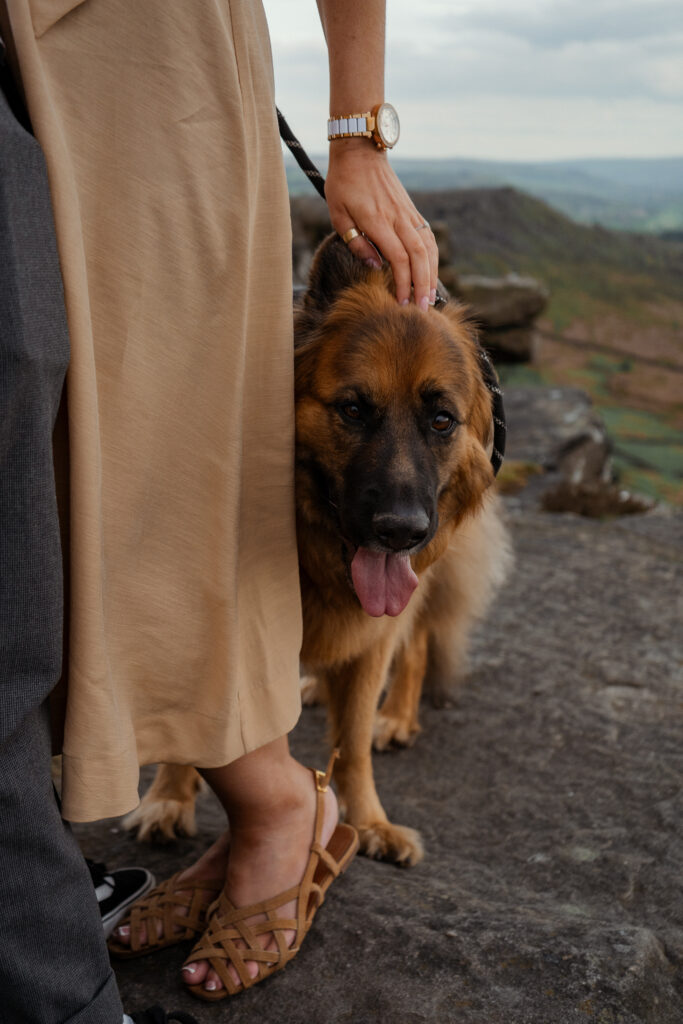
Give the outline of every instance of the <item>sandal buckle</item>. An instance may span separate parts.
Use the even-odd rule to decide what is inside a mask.
[[[315,772],[316,788],[318,792],[323,793],[327,792],[328,788],[328,782],[327,773],[316,769]]]

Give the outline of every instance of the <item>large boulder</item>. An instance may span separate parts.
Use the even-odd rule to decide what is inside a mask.
[[[485,329],[481,331],[480,338],[482,344],[496,362],[536,362],[541,344],[541,334],[532,322],[531,324],[507,328]],[[475,312],[475,320],[478,319]]]
[[[459,274],[451,264],[439,267],[439,279],[449,294],[468,306],[473,320],[479,328],[481,342],[497,362],[534,362],[538,355],[541,342],[541,336],[535,325],[536,318],[546,307],[549,295],[544,285],[533,278],[524,277],[511,273],[499,278]]]
[[[457,296],[471,307],[478,322],[486,329],[494,329],[526,326],[531,323],[546,307],[550,295],[543,284],[533,278],[520,276],[512,272],[500,278],[496,278],[473,275],[459,275],[457,279]]]

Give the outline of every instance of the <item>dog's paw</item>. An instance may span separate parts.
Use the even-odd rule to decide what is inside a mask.
[[[358,827],[361,852],[367,856],[376,859],[394,861],[400,866],[412,866],[418,863],[424,856],[424,849],[420,835],[417,831],[411,828],[397,825],[387,822],[379,822],[366,826]]]
[[[380,711],[375,716],[373,731],[373,746],[375,750],[384,751],[393,746],[408,747],[414,744],[421,729],[417,722],[412,722],[385,714]]]
[[[125,830],[137,830],[137,841],[169,841],[180,835],[192,836],[196,834],[195,807],[194,799],[186,801],[174,799],[148,799],[144,797],[139,806],[123,819],[122,825]]]
[[[301,678],[301,698],[303,706],[314,706],[326,703],[326,693],[324,684],[317,676],[308,675]]]

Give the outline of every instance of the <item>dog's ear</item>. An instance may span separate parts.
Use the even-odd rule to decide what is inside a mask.
[[[310,272],[307,291],[304,298],[304,306],[325,310],[335,299],[340,292],[351,285],[367,280],[372,270],[361,261],[355,258],[338,234],[333,233],[324,240],[316,251]]]

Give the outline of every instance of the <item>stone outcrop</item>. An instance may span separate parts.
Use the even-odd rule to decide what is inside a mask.
[[[642,512],[652,508],[654,503],[645,497],[632,494],[614,483],[611,456],[611,444],[604,423],[585,392],[577,389],[561,388],[550,389],[512,388],[505,391],[504,398],[508,428],[506,459],[498,477],[498,488],[517,504],[529,508],[541,508],[553,512],[571,511],[581,515],[599,518]]]
[[[679,1024],[683,1016],[683,903],[679,897],[683,843],[682,642],[678,611],[683,521],[664,509],[607,523],[535,512],[513,502],[509,511],[517,565],[473,645],[470,674],[453,708],[420,710],[424,731],[413,749],[373,756],[378,789],[391,817],[421,830],[428,851],[424,863],[408,871],[360,857],[332,888],[298,958],[281,974],[227,1004],[207,1009],[183,992],[177,974],[185,952],[178,948],[115,966],[125,1005],[131,1009],[157,1002],[196,1013],[200,1019],[269,1024],[659,1024]],[[141,847],[113,821],[76,827],[86,854],[115,866],[143,862],[163,878],[197,855],[224,826],[223,814],[211,797],[201,797],[199,816],[200,835],[163,847]],[[293,737],[294,753],[307,764],[322,765],[326,753],[324,709],[306,709]]]
[[[504,391],[504,401],[508,427],[506,458],[541,465],[545,474],[538,486],[544,489],[562,479],[574,484],[597,480],[607,482],[611,480],[610,443],[604,423],[586,393],[578,389],[564,388],[545,389],[535,388],[511,388]]]
[[[549,294],[544,285],[535,279],[510,273],[498,278],[475,275],[459,275],[452,266],[444,266],[439,272],[441,280],[451,294],[470,307],[473,318],[481,330],[481,341],[495,360],[507,362],[533,362],[538,354],[541,338],[536,326],[536,319],[548,304]]]
[[[509,273],[502,277],[496,278],[472,275],[460,275],[457,282],[459,297],[472,306],[481,325],[488,330],[496,330],[507,327],[523,327],[531,323],[543,310],[547,304],[549,296],[548,290],[533,278],[523,277],[514,273]]]

